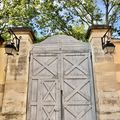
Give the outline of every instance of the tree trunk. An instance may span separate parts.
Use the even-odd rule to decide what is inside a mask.
[[[106,0],[106,15],[105,13],[106,20],[105,18],[106,22],[106,25],[109,25],[108,19],[110,18],[108,18],[109,14],[108,16],[109,12],[109,0]]]

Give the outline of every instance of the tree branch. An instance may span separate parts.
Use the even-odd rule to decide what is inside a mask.
[[[89,24],[93,24],[92,21],[92,16],[90,16],[91,20],[90,21],[88,17],[87,19],[87,15],[90,15],[91,14],[86,13],[86,15],[85,15],[83,10],[79,7],[79,9],[85,18],[86,20]],[[78,14],[79,14],[79,13],[78,12]],[[81,17],[82,17],[82,16],[81,15]]]
[[[112,5],[108,12],[108,15],[111,11],[115,6],[116,5]]]
[[[91,16],[93,15],[91,14],[90,13],[87,9],[87,7],[83,6],[85,5],[81,3],[83,2],[80,0],[81,4],[79,5],[82,5],[82,6],[87,13],[88,14]]]
[[[112,25],[116,20],[117,13],[119,9],[120,8],[117,8],[112,15],[108,22],[110,25],[110,21]],[[112,20],[113,18],[113,22]]]

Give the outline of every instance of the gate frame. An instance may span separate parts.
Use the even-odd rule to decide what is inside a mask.
[[[97,120],[98,116],[97,118],[97,110],[96,103],[96,99],[95,94],[96,96],[95,89],[95,85],[94,76],[94,72],[92,60],[94,60],[92,58],[92,54],[90,46],[89,49],[89,53],[88,51],[89,57],[89,63],[90,61],[89,69],[91,82],[89,83],[91,84],[90,87],[91,93],[93,97],[92,98],[92,105],[93,103],[92,107],[93,105],[92,110],[93,116],[95,119],[93,120]],[[29,115],[30,110],[29,112],[30,108],[29,110],[30,95],[28,94],[30,94],[29,90],[31,89],[29,89],[31,81],[31,73],[30,75],[32,67],[31,64],[31,59],[33,58],[33,54],[37,54],[35,53],[33,53],[31,49],[31,51],[29,57],[29,73],[28,78],[29,79],[28,82],[27,92],[28,90],[27,99],[27,104],[26,111],[27,113],[26,120],[29,120],[30,114]],[[62,52],[62,51],[60,47],[60,51],[56,52],[55,50],[55,55],[57,53],[58,54]],[[45,53],[47,52],[43,50],[41,53]],[[65,52],[68,53],[70,52],[71,54],[71,51],[67,52],[69,51]],[[54,53],[53,51],[52,55]],[[48,53],[50,52],[49,50]]]

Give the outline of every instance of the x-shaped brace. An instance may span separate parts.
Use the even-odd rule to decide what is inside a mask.
[[[76,68],[82,72],[82,73],[86,75],[85,71],[82,69],[81,70],[80,64],[81,64],[89,57],[87,57],[80,62],[78,63],[73,64],[73,63],[64,57],[65,60],[69,62],[72,66],[70,69],[65,72],[66,75],[70,73],[71,72]]]
[[[45,120],[51,120],[51,117],[55,109],[55,105],[50,112],[49,114],[46,109],[43,107],[42,107],[47,117]]]
[[[79,90],[82,90],[83,87],[89,83],[89,81],[87,81],[84,85],[80,87],[78,86],[77,88],[71,84],[66,82],[67,81],[64,81],[67,85],[71,87],[73,90],[71,94],[65,98],[65,101],[67,101],[77,93],[79,94],[88,101],[90,100],[90,97],[89,97]]]
[[[52,74],[55,76],[55,74],[50,70],[49,65],[53,63],[57,58],[58,57],[54,57],[50,59],[46,62],[44,63],[39,62],[39,60],[35,59],[35,61],[39,63],[41,66],[39,69],[39,71],[35,74],[37,74],[44,70],[45,69],[46,69]]]
[[[80,114],[76,114],[71,111],[67,106],[63,107],[76,119],[73,120],[79,120],[86,115],[87,112],[90,112],[88,111],[92,109],[91,105],[89,106],[85,106],[87,107],[83,110],[78,113]]]
[[[55,102],[55,99],[51,93],[52,90],[56,84],[55,82],[52,84],[50,88],[48,88],[46,84],[43,82],[44,85],[47,90],[47,92],[43,100],[43,101],[47,99],[45,98],[47,98],[49,94],[53,99]]]

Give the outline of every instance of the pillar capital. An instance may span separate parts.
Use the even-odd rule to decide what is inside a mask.
[[[107,25],[92,25],[92,26],[88,28],[86,36],[87,39],[90,39],[92,37],[101,37],[109,30],[111,31],[109,31],[111,35],[111,33],[112,27]]]

